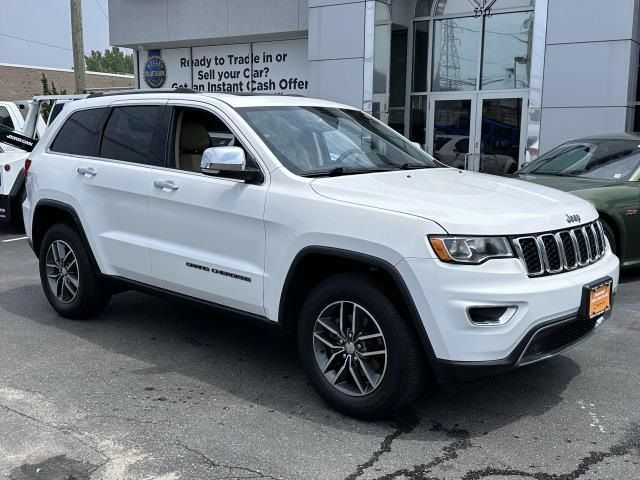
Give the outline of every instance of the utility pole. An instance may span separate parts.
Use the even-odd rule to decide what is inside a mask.
[[[85,82],[85,64],[83,38],[81,0],[70,0],[72,39],[73,60],[74,66],[75,92],[76,94],[84,93],[86,89]]]

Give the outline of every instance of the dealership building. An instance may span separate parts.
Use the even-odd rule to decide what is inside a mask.
[[[526,161],[568,139],[592,134],[640,130],[640,93],[637,88],[640,53],[640,0],[109,0],[110,40],[112,44],[136,50],[136,82],[140,88],[186,87],[208,92],[265,93],[305,95],[338,101],[366,110],[448,163],[490,173],[509,173]]]

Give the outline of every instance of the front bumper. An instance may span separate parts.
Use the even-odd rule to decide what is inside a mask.
[[[581,343],[589,338],[603,322],[609,318],[610,312],[598,318],[589,320],[573,315],[539,325],[531,329],[509,356],[500,360],[481,362],[467,362],[440,360],[436,360],[433,365],[434,374],[439,383],[472,382],[545,360],[560,354],[568,349]]]
[[[517,259],[492,260],[481,265],[471,266],[446,264],[434,259],[404,259],[397,266],[407,285],[431,345],[436,365],[488,366],[507,370],[523,364],[520,356],[525,350],[528,340],[544,327],[558,323],[575,320],[581,304],[583,286],[602,278],[609,277],[613,278],[613,293],[617,290],[619,265],[618,258],[609,251],[601,260],[589,266],[570,272],[539,278],[529,278],[521,261]],[[468,315],[468,310],[475,307],[518,307],[509,321],[501,325],[479,325],[472,323]],[[567,347],[576,342],[569,341]]]

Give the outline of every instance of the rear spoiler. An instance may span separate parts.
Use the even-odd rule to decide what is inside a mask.
[[[31,152],[35,147],[38,141],[30,137],[26,136],[19,132],[2,125],[0,125],[0,143],[4,143],[15,147],[27,152]]]

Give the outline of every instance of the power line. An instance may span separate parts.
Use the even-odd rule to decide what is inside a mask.
[[[72,50],[69,48],[37,41],[21,37],[11,35],[2,33],[0,33],[1,36],[3,36],[23,41],[36,44],[64,50],[68,51]]]
[[[8,34],[2,33],[0,33],[0,36],[4,36],[10,38],[26,42],[50,47],[59,49],[67,51],[71,51],[71,49],[69,48],[42,42],[37,41],[29,39]],[[85,52],[86,55],[91,55],[91,52]]]
[[[107,19],[108,21],[108,17],[99,0],[94,0],[98,6],[102,13],[106,20]]]

